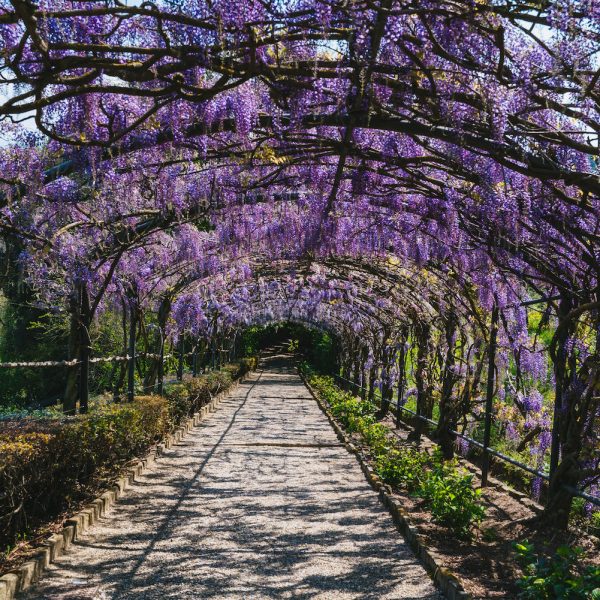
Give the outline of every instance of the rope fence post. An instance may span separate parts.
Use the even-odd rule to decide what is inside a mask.
[[[183,378],[184,362],[184,355],[185,345],[184,334],[183,330],[180,334],[179,349],[178,365],[177,374],[177,380],[181,382]]]
[[[129,347],[128,374],[127,397],[127,402],[133,402],[135,393],[135,372],[136,350],[136,331],[137,319],[136,310],[133,298],[130,301],[130,318],[129,341]]]

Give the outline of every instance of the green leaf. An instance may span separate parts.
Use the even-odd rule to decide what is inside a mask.
[[[565,558],[569,557],[573,554],[573,550],[570,547],[566,546],[561,546],[557,548],[556,553],[559,557]]]

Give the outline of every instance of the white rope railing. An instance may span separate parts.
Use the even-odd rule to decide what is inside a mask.
[[[69,367],[78,365],[80,362],[77,358],[69,361],[52,361],[30,362],[12,362],[0,363],[0,368],[8,369],[17,368],[32,368],[55,367]]]
[[[73,360],[51,361],[30,361],[8,362],[0,363],[0,368],[4,369],[27,368],[71,367],[81,364],[80,359],[71,359]],[[96,364],[110,362],[126,362],[131,359],[131,355],[115,355],[115,356],[91,358],[89,362],[92,364]],[[160,359],[160,354],[152,353],[138,353],[135,358],[143,358]],[[163,355],[163,361],[173,356],[172,354]]]

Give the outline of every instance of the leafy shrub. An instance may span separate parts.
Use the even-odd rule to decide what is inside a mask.
[[[320,396],[327,401],[330,406],[332,414],[346,427],[349,432],[360,432],[375,424],[376,405],[356,397],[348,393],[342,391],[333,383],[333,379],[329,377],[317,377],[310,380],[315,382],[315,386]],[[373,430],[373,435],[377,435],[375,430]]]
[[[315,374],[314,370],[305,362],[300,364],[300,369],[308,380],[310,384],[324,400],[331,404],[341,394],[341,390],[336,386],[332,377]]]
[[[82,458],[87,459],[87,463],[81,465],[80,476],[88,477],[99,466],[122,463],[142,452],[165,432],[168,421],[168,407],[166,399],[156,396],[143,396],[137,398],[130,404],[111,405],[85,416],[78,416],[72,424],[64,427],[58,432],[58,436],[63,438],[67,435],[72,434],[74,444],[79,443],[79,452]]]
[[[404,488],[418,496],[423,498],[435,521],[447,527],[459,537],[468,537],[472,526],[482,521],[486,511],[480,502],[481,490],[473,488],[473,476],[459,472],[454,461],[444,461],[437,452],[432,458],[427,453],[411,448],[396,448],[376,458],[375,472],[387,483]]]
[[[485,511],[480,501],[481,491],[474,488],[472,476],[459,471],[457,461],[445,461],[440,451],[436,450],[432,456],[423,451],[410,448],[394,448],[389,438],[389,429],[375,420],[376,406],[341,390],[335,384],[333,378],[314,374],[310,367],[302,366],[303,371],[320,397],[329,403],[332,413],[350,433],[358,432],[375,455],[375,471],[383,481],[392,485],[400,486],[423,498],[434,519],[451,530],[459,537],[468,537],[472,526],[482,521]]]
[[[152,442],[165,433],[168,421],[168,407],[165,398],[149,396],[137,398],[133,403],[103,407],[91,413],[61,421],[36,420],[26,423],[21,434],[12,430],[19,425],[4,424],[0,436],[0,517],[0,545],[7,545],[18,532],[27,528],[32,522],[62,510],[80,495],[82,487],[89,483],[92,478],[113,471],[148,448]],[[39,431],[32,430],[37,426]]]
[[[132,448],[133,453],[145,448],[150,443],[157,440],[162,437],[167,427],[169,410],[168,409],[168,400],[165,404],[165,399],[155,395],[150,395],[146,396],[139,396],[135,398],[133,405],[139,413],[139,422],[141,433],[138,439],[139,444],[137,448]]]
[[[442,472],[433,470],[427,473],[417,490],[417,494],[425,499],[435,521],[448,527],[459,537],[469,537],[471,526],[482,521],[486,511],[479,501],[482,490],[473,488],[473,477],[456,470]]]
[[[200,408],[210,402],[211,398],[210,390],[205,376],[198,376],[186,380],[184,384],[187,390],[192,403],[195,409],[191,410],[192,413]]]
[[[190,392],[189,383],[177,383],[166,386],[164,392],[168,402],[169,418],[171,429],[175,429],[183,420],[194,412],[194,397]],[[191,381],[195,381],[200,378],[195,378]]]
[[[359,432],[375,423],[375,416],[369,412],[368,407],[362,407],[363,402],[358,399],[349,397],[340,402],[331,405],[331,412],[343,425],[350,433]]]
[[[233,378],[230,372],[222,371],[214,371],[202,376],[206,378],[206,382],[212,396],[217,394],[224,390],[228,389],[232,384]]]
[[[3,459],[0,463],[0,533],[0,542],[8,542],[11,535],[15,533],[26,523],[27,515],[24,509],[28,505],[36,506],[43,497],[43,486],[46,475],[46,471],[50,465],[48,450],[54,441],[54,434],[45,432],[28,432],[12,437],[0,435],[0,455]],[[28,495],[25,490],[32,490]]]
[[[227,373],[231,376],[232,380],[236,378],[237,378],[240,373],[240,365],[236,363],[234,364],[228,364],[223,366],[221,370],[221,372]]]
[[[391,485],[404,487],[409,491],[414,491],[419,485],[425,473],[425,469],[429,462],[429,456],[424,452],[411,448],[401,449],[393,448],[388,453],[378,456],[375,465],[375,470],[379,477],[385,482]]]
[[[384,454],[390,450],[390,443],[388,439],[389,432],[389,428],[380,423],[372,423],[363,427],[359,430],[364,440],[368,444],[375,455],[378,456]]]
[[[533,545],[525,540],[514,545],[517,555],[517,560],[525,573],[518,582],[521,591],[518,597],[529,600],[575,600],[582,599],[600,600],[600,567],[591,565],[583,568],[580,561],[583,556],[583,549],[560,546],[552,557],[546,558],[538,556]]]
[[[259,360],[257,356],[250,356],[252,357],[247,357],[240,359],[239,364],[240,370],[239,377],[251,371],[256,369],[258,366]]]

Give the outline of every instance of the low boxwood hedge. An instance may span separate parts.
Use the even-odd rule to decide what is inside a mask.
[[[209,402],[215,395],[231,386],[232,381],[256,366],[256,359],[244,359],[238,363],[226,366],[220,371],[207,373],[166,387],[164,397],[152,395],[136,397],[133,403],[113,404],[97,402],[93,404],[89,414],[63,418],[33,417],[0,421],[0,551],[6,551],[16,540],[67,509],[74,503],[88,497],[95,488],[116,475],[126,463],[142,455],[156,442],[179,426],[181,422]]]

